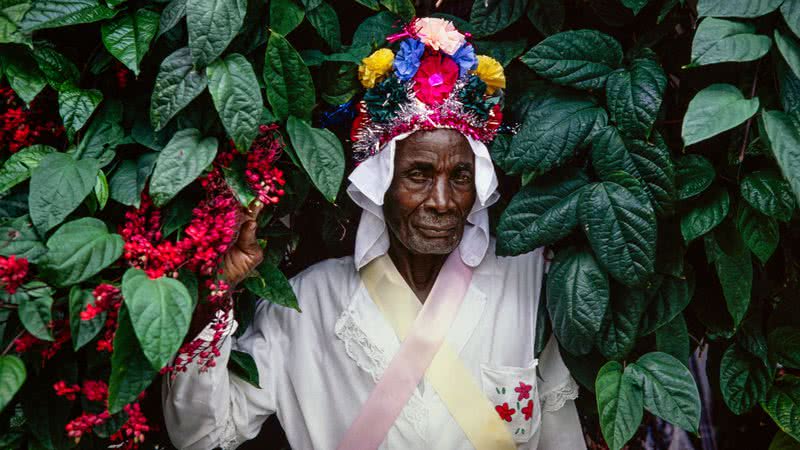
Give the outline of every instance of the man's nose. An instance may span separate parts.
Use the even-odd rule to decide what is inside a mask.
[[[442,214],[449,212],[453,206],[453,201],[450,186],[446,177],[440,176],[435,178],[427,202],[427,206],[436,212]]]

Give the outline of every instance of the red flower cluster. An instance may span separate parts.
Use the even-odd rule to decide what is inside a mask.
[[[0,256],[0,281],[7,293],[14,294],[16,290],[23,282],[28,273],[29,266],[26,258],[18,258],[14,255],[10,255],[8,258]]]
[[[31,102],[30,108],[25,107],[24,102],[7,86],[0,86],[0,149],[8,149],[12,154],[23,148],[38,143],[57,144],[64,135],[64,130],[57,113],[57,108],[49,97],[40,98],[41,96]]]
[[[284,145],[276,124],[271,125],[260,125],[259,130],[259,135],[253,143],[247,156],[245,175],[248,185],[256,193],[259,200],[266,205],[277,203],[285,191],[281,188],[285,183],[282,171],[273,165],[280,155]]]
[[[76,394],[81,392],[81,388],[79,385],[75,384],[68,386],[65,381],[61,380],[54,384],[53,387],[56,392],[56,396],[62,396],[66,398],[71,401],[76,399]]]
[[[28,352],[35,347],[39,349],[43,365],[54,356],[56,355],[63,345],[71,340],[71,336],[69,328],[69,323],[65,320],[56,320],[49,324],[49,327],[54,330],[54,341],[50,342],[39,339],[26,331],[23,332],[19,337],[14,340],[15,352],[22,353]]]
[[[87,305],[85,310],[80,313],[81,320],[87,321],[92,319],[103,312],[107,312],[103,335],[97,342],[97,351],[113,352],[113,340],[116,329],[119,309],[122,303],[122,298],[120,290],[116,287],[106,283],[98,285],[94,290],[93,295],[96,301]]]

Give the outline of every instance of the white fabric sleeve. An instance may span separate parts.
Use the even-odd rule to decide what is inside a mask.
[[[557,341],[552,335],[539,358],[539,383],[538,387],[540,394],[542,417],[541,433],[538,450],[585,450],[586,446],[580,421],[574,401],[578,396],[579,387],[570,374],[560,355]]]
[[[268,310],[270,305],[267,301],[261,301],[257,308],[252,324],[239,339],[229,336],[225,337],[215,366],[202,374],[194,363],[190,364],[186,372],[177,373],[174,379],[167,375],[163,377],[162,400],[165,422],[169,437],[177,449],[208,450],[216,448],[231,449],[256,436],[266,418],[277,411],[276,398],[278,375],[283,367],[282,352],[276,350],[283,345],[280,326],[269,326]],[[229,373],[227,366],[232,349],[246,352],[252,356],[258,368],[260,389]]]

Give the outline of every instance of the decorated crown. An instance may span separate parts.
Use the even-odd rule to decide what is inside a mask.
[[[472,44],[466,41],[471,36],[458,31],[452,22],[439,18],[416,18],[404,27],[402,32],[386,37],[389,43],[401,42],[396,55],[390,48],[381,48],[362,60],[359,70],[359,78],[366,91],[358,107],[358,113],[351,131],[354,159],[361,161],[377,153],[383,145],[397,135],[418,130],[450,128],[487,144],[493,139],[502,120],[501,112],[505,77],[502,66],[499,62],[488,56],[476,55]]]

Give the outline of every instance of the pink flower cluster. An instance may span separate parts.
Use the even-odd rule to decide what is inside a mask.
[[[12,255],[7,258],[0,256],[0,281],[8,294],[14,294],[16,290],[23,282],[28,273],[29,266],[26,258],[19,258],[14,255]]]

